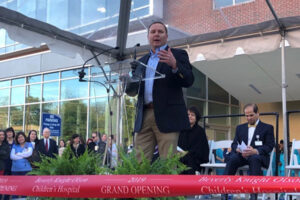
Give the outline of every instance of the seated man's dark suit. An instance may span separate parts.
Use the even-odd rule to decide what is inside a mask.
[[[50,145],[48,151],[46,151],[44,140],[45,139],[40,139],[39,144],[38,142],[37,150],[40,154],[45,155],[45,156],[54,158],[55,157],[54,154],[58,154],[58,148],[55,141],[51,139],[49,139]]]
[[[246,165],[249,165],[249,175],[262,175],[261,167],[268,168],[270,158],[270,154],[273,149],[275,145],[274,134],[273,126],[259,121],[256,127],[250,144],[253,148],[258,150],[259,155],[252,155],[246,158],[242,157],[241,153],[236,152],[237,146],[243,142],[247,145],[248,141],[248,125],[247,123],[237,126],[236,131],[235,137],[231,147],[232,147],[232,153],[229,160],[226,165],[225,172],[224,170],[224,175],[234,175],[239,167]],[[261,141],[263,144],[258,144],[261,142],[254,142],[256,141]]]

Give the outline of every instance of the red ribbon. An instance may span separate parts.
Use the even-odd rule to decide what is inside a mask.
[[[295,192],[300,192],[300,178],[294,177],[281,177],[259,176],[208,176],[174,175],[79,175],[73,176],[0,176],[0,194],[19,195],[42,197],[58,197],[81,198],[128,198],[182,196],[206,194],[239,193],[272,193]]]

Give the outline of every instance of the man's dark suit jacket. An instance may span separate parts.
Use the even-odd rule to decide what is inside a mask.
[[[176,60],[178,71],[174,74],[171,67],[165,63],[159,62],[156,69],[159,73],[165,74],[166,78],[156,79],[154,80],[153,89],[153,104],[156,123],[160,131],[164,133],[173,132],[178,132],[189,128],[190,126],[187,114],[186,106],[184,101],[182,87],[190,87],[194,81],[194,77],[192,71],[192,66],[189,61],[186,51],[172,48],[171,50]],[[139,82],[130,82],[126,88],[126,93],[130,96],[134,96],[138,94],[137,113],[134,132],[139,132],[141,129],[143,121],[144,95],[145,81],[142,81],[139,89]],[[137,79],[145,77],[145,67],[141,65],[138,65],[133,75],[133,78]],[[151,54],[147,54],[138,61],[147,64]]]
[[[263,165],[264,167],[268,167],[270,158],[270,154],[273,149],[275,145],[274,132],[273,126],[259,121],[259,122],[256,127],[251,141],[250,146],[258,150],[260,156],[262,156],[263,160]],[[247,123],[237,126],[236,130],[236,134],[234,140],[232,144],[232,148],[233,152],[236,152],[237,145],[242,143],[240,142],[244,141],[244,142],[247,146],[248,140],[248,124]],[[262,140],[262,145],[260,146],[255,145],[255,141],[259,140],[257,139],[258,137],[261,142]]]
[[[58,154],[58,148],[55,141],[51,139],[49,139],[50,145],[49,149],[50,150],[46,151],[44,141],[44,139],[40,139],[39,144],[38,142],[37,150],[39,153],[48,157],[53,157],[51,158],[55,157],[54,154]]]

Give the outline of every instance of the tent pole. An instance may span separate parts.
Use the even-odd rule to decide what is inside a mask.
[[[286,98],[286,90],[288,85],[286,83],[286,78],[285,59],[285,34],[282,34],[281,49],[281,57],[282,83],[282,106],[283,124],[283,128],[284,146],[284,158],[285,166],[289,165],[288,164],[288,147],[289,143],[287,135],[287,117]],[[285,174],[287,174],[287,169],[285,169]]]

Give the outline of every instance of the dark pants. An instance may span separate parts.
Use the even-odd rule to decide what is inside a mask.
[[[30,171],[12,171],[12,175],[25,175]],[[12,195],[12,199],[19,198],[18,196],[14,195]],[[27,196],[23,196],[20,198],[24,198]]]
[[[224,175],[235,175],[239,167],[241,167],[245,165],[249,165],[249,175],[262,175],[262,171],[261,168],[263,165],[263,156],[257,155],[253,155],[248,157],[247,159],[243,158],[241,154],[239,153],[235,153],[231,155],[229,160],[226,165],[225,172],[224,170]]]

